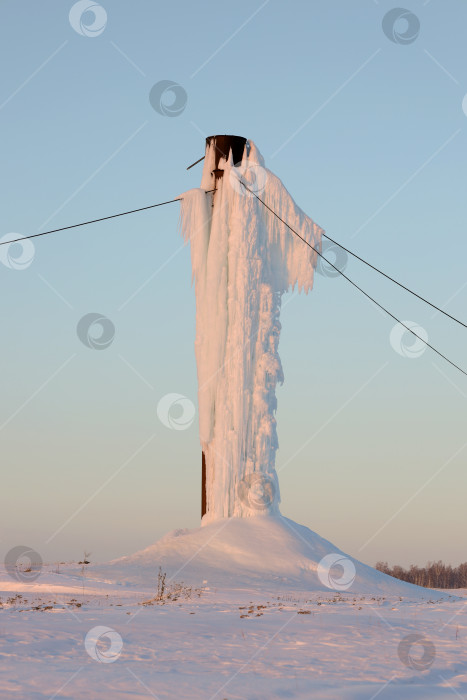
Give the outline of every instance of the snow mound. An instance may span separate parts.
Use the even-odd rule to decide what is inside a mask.
[[[133,555],[115,560],[94,571],[111,579],[139,585],[157,582],[159,567],[167,574],[167,579],[199,587],[216,587],[224,589],[260,588],[264,591],[276,591],[295,590],[344,595],[400,596],[410,600],[428,599],[439,600],[446,595],[399,581],[376,570],[347,555],[332,544],[307,528],[283,516],[259,515],[253,518],[227,518],[214,521],[194,530],[176,530],[166,535],[154,544]]]

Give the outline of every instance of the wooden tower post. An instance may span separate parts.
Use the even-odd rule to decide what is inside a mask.
[[[242,160],[247,139],[243,137],[232,135],[214,135],[206,138],[206,151],[210,146],[214,146],[216,154],[215,159],[215,165],[212,173],[212,189],[217,189],[217,180],[221,178],[223,174],[223,170],[219,168],[221,158],[228,160],[231,152],[234,164],[239,164]],[[205,516],[207,509],[207,488],[206,461],[204,452],[202,452],[201,501],[201,517]],[[214,192],[213,203],[214,207],[216,201]]]

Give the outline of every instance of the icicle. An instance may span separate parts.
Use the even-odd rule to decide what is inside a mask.
[[[295,285],[306,293],[312,288],[317,256],[251,194],[241,185],[242,181],[315,248],[320,251],[322,230],[298,208],[280,180],[264,166],[264,160],[254,143],[250,141],[240,166],[236,167],[230,159],[221,159],[219,166],[225,173],[217,182],[214,208],[210,193],[215,157],[214,146],[207,147],[201,188],[184,193],[181,210],[181,228],[185,239],[190,241],[197,310],[195,347],[198,371],[200,439],[206,457],[207,477],[207,513],[202,523],[218,518],[234,516],[247,517],[264,513],[278,513],[279,494],[274,458],[278,447],[275,416],[277,383],[284,380],[278,351],[281,295]],[[244,497],[245,482],[250,490],[270,486],[275,498],[262,500],[262,508]],[[255,475],[265,475],[266,481],[255,479]]]

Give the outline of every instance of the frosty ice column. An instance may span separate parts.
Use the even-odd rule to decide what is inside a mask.
[[[279,492],[275,467],[275,454],[278,447],[275,413],[277,403],[275,394],[276,384],[284,380],[278,349],[281,326],[279,319],[282,294],[296,285],[307,293],[312,288],[316,254],[301,241],[240,183],[243,182],[316,249],[321,250],[321,229],[299,209],[279,179],[264,167],[263,159],[253,142],[247,142],[239,163],[235,163],[231,152],[225,158],[216,147],[216,140],[227,137],[209,137],[207,143],[201,187],[184,193],[181,205],[181,229],[190,246],[196,297],[196,338],[195,345],[198,375],[199,421],[200,439],[206,462],[206,512],[203,523],[219,518],[235,516],[248,517],[262,512],[278,513]],[[274,485],[275,498],[255,508],[255,488],[261,489],[263,481]],[[250,491],[251,499],[245,498],[245,484]],[[205,193],[215,187],[215,193]]]

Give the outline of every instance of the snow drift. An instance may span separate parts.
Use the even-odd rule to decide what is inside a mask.
[[[305,527],[281,515],[260,515],[253,518],[236,518],[220,519],[193,530],[176,530],[166,535],[154,544],[135,554],[89,569],[89,576],[103,576],[107,579],[125,581],[134,585],[148,584],[156,581],[159,567],[167,573],[168,579],[199,587],[209,586],[225,590],[255,590],[262,593],[282,593],[295,590],[310,593],[326,593],[332,596],[353,596],[357,594],[376,596],[398,596],[411,600],[440,600],[450,595],[422,588],[394,579],[347,555],[331,543]],[[330,565],[333,560],[337,565]]]

